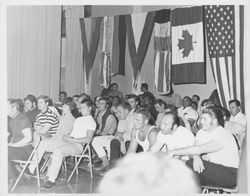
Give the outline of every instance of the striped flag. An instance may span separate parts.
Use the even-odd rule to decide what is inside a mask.
[[[189,8],[177,8],[172,11],[172,73],[172,82],[176,84],[195,83],[206,83],[205,56],[204,38],[203,17],[203,7],[191,7]]]
[[[138,14],[126,15],[126,29],[128,40],[129,52],[130,54],[133,71],[133,78],[132,91],[134,92],[138,90],[138,82],[140,73],[146,54],[154,26],[154,12],[150,12],[146,13],[142,13]]]
[[[224,107],[228,108],[228,101],[232,99],[237,99],[241,101],[242,109],[243,113],[244,111],[245,100],[244,95],[244,79],[243,46],[243,41],[244,23],[243,19],[244,11],[244,6],[220,5],[222,6],[205,6],[205,15],[207,38],[209,53],[210,58],[213,72],[215,78],[216,84],[219,94],[220,99]]]
[[[170,92],[171,72],[171,39],[170,34],[171,30],[170,15],[170,10],[164,10],[166,9],[158,11],[157,11],[155,15],[154,36],[154,49],[155,47],[154,64],[155,73],[154,80],[154,85],[156,90],[158,94],[166,94]]]
[[[112,53],[113,32],[114,24],[114,17],[110,16],[105,16],[103,20],[102,25],[100,31],[101,31],[100,36],[101,57],[100,59],[99,81],[100,85],[107,89],[110,84],[111,80],[111,63],[110,56]]]

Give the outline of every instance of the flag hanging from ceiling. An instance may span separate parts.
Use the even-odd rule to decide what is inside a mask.
[[[101,55],[100,59],[99,80],[100,85],[107,89],[110,84],[111,80],[111,62],[110,57],[112,53],[113,34],[114,22],[114,17],[112,16],[105,16],[103,19],[103,20],[100,31],[101,31],[100,36],[100,41]]]
[[[244,61],[243,57],[244,51],[243,52],[244,36],[244,6],[220,5],[222,6],[205,6],[205,17],[207,37],[208,47],[213,73],[215,78],[216,84],[223,107],[228,108],[228,102],[232,99],[238,99],[241,103],[242,111],[244,112],[245,99],[244,90]]]
[[[195,83],[205,83],[206,81],[205,51],[204,42],[203,14],[203,7],[191,7],[189,8],[177,8],[172,11],[172,73],[172,82],[176,84]]]
[[[155,14],[154,37],[154,46],[155,50],[154,59],[154,71],[155,69],[154,78],[154,86],[158,94],[167,94],[170,92],[171,72],[171,49],[170,51],[171,45],[171,36],[170,10],[168,10],[164,9],[164,10],[157,11]]]
[[[130,54],[133,71],[133,82],[132,89],[133,87],[133,92],[138,90],[138,81],[141,69],[145,58],[153,29],[154,23],[154,12],[151,12],[147,13],[142,13],[138,14],[126,15],[126,29],[128,40],[129,52]]]
[[[90,94],[91,85],[90,81],[91,69],[92,69],[96,54],[99,42],[100,36],[100,29],[102,20],[101,16],[97,18],[93,18],[87,19],[80,18],[81,36],[83,48],[83,61],[84,73],[85,87],[84,92],[88,94]],[[85,25],[86,20],[88,20],[90,28],[86,28]],[[87,37],[87,30],[89,34],[89,40]]]

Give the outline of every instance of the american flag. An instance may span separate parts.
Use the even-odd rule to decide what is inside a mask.
[[[243,19],[243,6],[223,5],[218,5],[214,6],[210,5],[211,6],[205,6],[205,15],[207,38],[209,54],[211,62],[213,72],[222,105],[227,108],[227,103],[232,99],[237,99],[242,102],[240,103],[244,106],[244,92],[243,51],[243,26],[244,28]]]

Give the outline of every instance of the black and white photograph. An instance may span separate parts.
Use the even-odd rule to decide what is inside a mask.
[[[250,4],[246,1],[200,1],[158,1],[154,2],[124,1],[119,2],[81,1],[3,1],[0,5],[0,48],[0,95],[1,109],[0,118],[2,130],[0,140],[0,192],[4,194],[23,194],[28,195],[49,194],[153,195],[231,194],[249,195],[249,137],[247,125],[250,121],[250,79],[250,39]]]

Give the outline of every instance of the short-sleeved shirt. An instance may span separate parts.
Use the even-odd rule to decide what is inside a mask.
[[[202,130],[199,130],[196,136],[196,144],[200,145],[203,144],[207,143],[211,141],[214,141],[223,146],[223,149],[219,151],[215,152],[207,153],[203,158],[208,161],[218,164],[225,165],[223,166],[238,168],[239,164],[239,159],[238,148],[235,140],[232,134],[227,130],[220,126],[219,126],[211,132]]]
[[[241,124],[241,125],[246,127],[247,123],[247,120],[245,115],[241,112],[240,111],[237,115],[233,116],[231,114],[230,119],[231,122],[235,122]]]
[[[29,118],[24,114],[20,112],[13,118],[11,118],[9,122],[10,130],[12,134],[12,142],[15,143],[23,139],[24,137],[22,130],[27,129],[25,128],[30,128],[30,132],[32,128],[32,124]]]
[[[195,138],[191,131],[184,127],[180,126],[171,134],[164,134],[160,131],[158,135],[157,136],[156,142],[159,143],[161,143],[163,147],[162,150],[163,151],[171,151],[180,148],[188,147],[193,145],[195,141]],[[166,147],[164,146],[165,144],[166,146]]]
[[[87,131],[90,130],[96,131],[96,126],[97,126],[95,121],[91,115],[87,116],[84,116],[76,118],[73,125],[73,129],[70,135],[71,137],[76,138],[83,138],[87,137]]]
[[[27,117],[31,120],[32,124],[35,122],[36,118],[36,117],[40,112],[38,108],[36,106],[35,108],[26,112]]]
[[[50,134],[53,135],[56,133],[59,123],[58,117],[57,117],[53,111],[48,108],[44,113],[42,112],[41,112],[37,115],[35,123],[41,126],[47,125],[47,124],[51,125],[51,127],[49,131]]]

